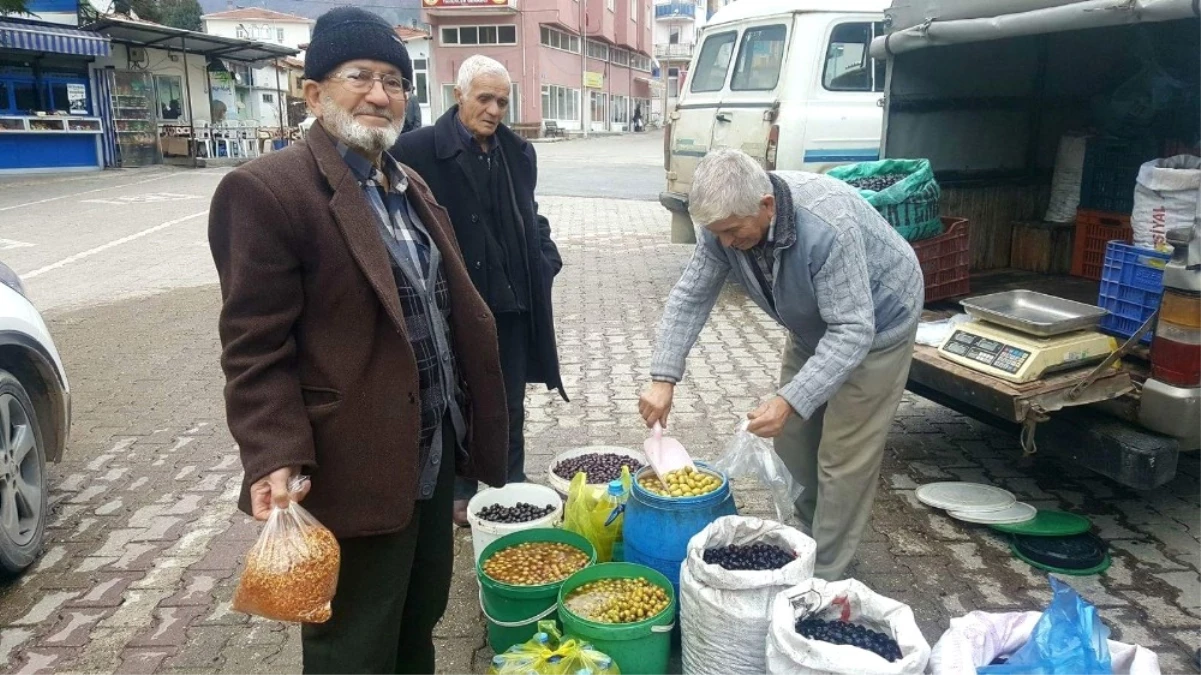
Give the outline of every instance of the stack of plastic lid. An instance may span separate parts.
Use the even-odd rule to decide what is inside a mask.
[[[916,498],[926,505],[947,510],[948,515],[961,521],[990,525],[993,529],[1009,534],[1011,552],[1020,559],[1040,569],[1070,575],[1084,575],[1102,573],[1110,564],[1106,542],[1089,532],[1091,524],[1085,517],[1058,511],[1040,510],[1029,504],[1018,502],[1012,493],[990,485],[964,482],[939,482],[923,485],[916,490]]]
[[[1005,525],[1025,523],[1035,518],[1037,511],[1033,506],[1017,501],[1014,495],[1008,491],[990,485],[965,482],[938,482],[921,486],[915,492],[917,499],[926,505],[946,510],[951,517],[967,522],[992,525]]]

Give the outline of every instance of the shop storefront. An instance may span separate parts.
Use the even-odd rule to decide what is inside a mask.
[[[273,126],[264,127],[246,114],[247,108],[238,97],[240,73],[249,72],[256,64],[295,55],[298,51],[288,47],[196,32],[115,17],[106,17],[87,27],[113,41],[112,56],[98,61],[97,81],[111,127],[107,132],[107,166],[120,167],[146,166],[167,161],[188,164],[199,158],[243,158],[255,155],[262,135],[284,134],[278,126],[279,115],[272,119]],[[280,87],[286,94],[287,76],[280,76]]]
[[[104,167],[103,138],[104,126],[90,65],[98,58],[108,57],[111,46],[107,37],[60,25],[13,19],[0,20],[0,173],[25,173],[99,170]]]

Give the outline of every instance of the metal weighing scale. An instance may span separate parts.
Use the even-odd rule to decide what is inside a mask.
[[[1019,384],[1037,380],[1050,373],[1098,363],[1118,348],[1116,340],[1093,330],[1107,311],[1097,307],[1027,290],[1016,290],[963,300],[961,304],[973,320],[957,326],[938,349],[942,357],[988,375]]]

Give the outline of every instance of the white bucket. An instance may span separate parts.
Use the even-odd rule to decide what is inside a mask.
[[[472,534],[474,554],[476,563],[486,547],[497,539],[513,532],[537,528],[558,527],[563,519],[563,502],[559,494],[549,487],[532,483],[511,483],[502,488],[488,488],[477,493],[468,503],[468,518]],[[520,523],[497,523],[481,519],[476,515],[480,510],[495,504],[508,507],[516,506],[520,501],[538,506],[554,505],[554,510],[549,514],[538,519]]]
[[[554,457],[551,462],[548,469],[548,482],[559,494],[566,498],[572,480],[562,478],[554,472],[554,468],[562,461],[579,456],[589,454],[615,454],[627,456],[637,460],[645,466],[649,463],[643,452],[627,448],[615,446],[587,446],[566,451]],[[607,483],[590,483],[590,487],[602,489],[607,488]]]

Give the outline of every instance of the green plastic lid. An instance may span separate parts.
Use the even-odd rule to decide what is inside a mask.
[[[994,529],[1002,532],[1032,536],[1071,536],[1088,532],[1091,528],[1091,523],[1086,517],[1066,512],[1040,509],[1032,520],[1014,524],[999,524],[989,525]]]
[[[1018,550],[1015,544],[1011,541],[1010,548],[1013,555],[1034,567],[1046,571],[1065,575],[1076,576],[1084,576],[1100,574],[1106,571],[1111,565],[1111,560],[1110,555],[1106,554],[1103,561],[1094,567],[1085,569],[1073,569],[1059,568],[1033,561]]]

